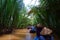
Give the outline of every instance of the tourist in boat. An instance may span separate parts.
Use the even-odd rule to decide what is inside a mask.
[[[31,28],[30,33],[35,33],[36,31],[36,29],[34,25],[32,25]]]
[[[42,31],[40,32],[41,36],[42,34],[45,39],[46,40],[54,40],[53,33],[53,32],[50,28],[44,27]]]
[[[44,27],[43,28],[42,23],[41,25],[40,23],[36,25],[36,38],[35,36],[34,40],[46,40],[44,38],[40,33]]]

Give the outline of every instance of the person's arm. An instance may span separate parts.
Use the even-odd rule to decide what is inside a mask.
[[[52,30],[46,27],[44,27],[42,31],[41,30],[40,34],[45,35],[50,35],[52,32]]]
[[[47,31],[45,26],[40,33],[40,34],[45,35],[46,35]]]
[[[51,29],[47,28],[48,34],[49,36],[53,31]]]

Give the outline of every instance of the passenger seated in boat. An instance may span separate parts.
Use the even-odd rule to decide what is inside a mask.
[[[42,31],[40,33],[45,39],[46,40],[54,40],[53,33],[53,32],[50,28],[44,27]]]
[[[41,34],[40,33],[44,27],[43,28],[42,23],[41,25],[40,23],[36,25],[36,35],[35,40],[45,40]]]

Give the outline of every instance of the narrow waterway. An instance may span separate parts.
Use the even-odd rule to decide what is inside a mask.
[[[4,35],[0,37],[0,40],[34,40],[35,34],[31,33],[29,33],[29,30],[25,29],[16,29],[15,32],[14,32],[11,34]],[[56,40],[56,39],[55,38],[55,40]],[[58,40],[58,39],[57,38],[57,40]]]

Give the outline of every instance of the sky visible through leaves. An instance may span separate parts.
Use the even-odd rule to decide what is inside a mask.
[[[26,10],[30,10],[31,5],[32,6],[36,6],[39,5],[39,0],[23,0],[24,3],[26,8],[28,9]],[[30,6],[30,7],[29,8],[29,6]]]

